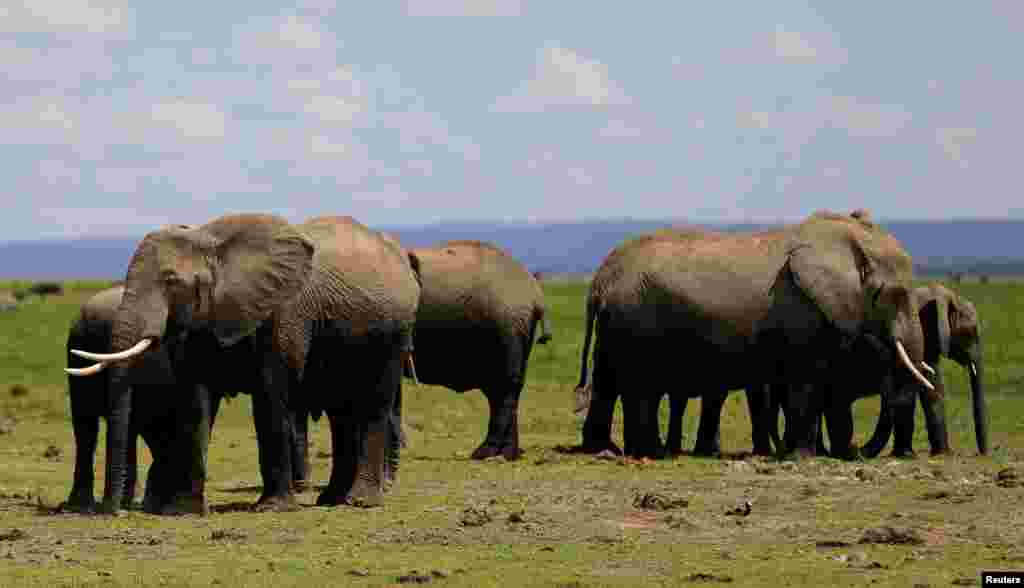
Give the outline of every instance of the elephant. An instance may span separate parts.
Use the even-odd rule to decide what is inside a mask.
[[[684,358],[701,369],[688,372],[689,385],[704,392],[705,403],[698,443],[710,447],[717,438],[723,391],[745,387],[751,411],[755,449],[765,450],[771,437],[761,417],[768,403],[749,394],[767,385],[785,385],[787,409],[794,426],[787,428],[789,458],[814,457],[818,410],[826,400],[815,386],[829,382],[829,369],[854,339],[869,332],[889,347],[917,382],[935,394],[934,387],[915,366],[923,364],[923,331],[913,302],[911,258],[896,239],[871,222],[865,210],[847,215],[819,210],[800,222],[760,232],[734,233],[699,230],[666,230],[629,241],[608,257],[618,257],[617,270],[596,276],[588,298],[579,385],[576,390],[577,406],[589,407],[583,429],[583,447],[594,451],[610,445],[611,409],[617,396],[623,398],[624,428],[628,456],[658,457],[657,400],[680,384],[664,382],[664,364]],[[595,332],[593,382],[588,385],[587,355]]]
[[[444,386],[459,393],[480,388],[488,400],[490,412],[487,436],[471,455],[472,459],[484,459],[500,455],[513,461],[523,454],[519,444],[518,408],[537,326],[542,330],[539,342],[545,343],[551,339],[545,318],[543,293],[537,280],[523,265],[492,243],[470,240],[453,240],[432,246],[407,249],[408,259],[422,287],[415,327],[415,345],[412,355],[418,379],[423,383]]]
[[[201,226],[167,225],[144,236],[127,267],[124,297],[114,317],[109,354],[73,349],[72,353],[98,363],[69,373],[81,378],[107,370],[112,391],[108,451],[111,456],[101,512],[117,512],[121,503],[132,398],[127,377],[133,363],[160,348],[174,330],[211,339],[215,352],[233,356],[230,373],[221,368],[219,378],[236,380],[236,387],[251,390],[263,490],[253,509],[260,511],[285,511],[297,508],[292,484],[296,414],[313,411],[327,413],[331,429],[333,457],[330,480],[317,499],[317,505],[350,504],[369,507],[382,505],[389,439],[389,418],[401,386],[401,362],[410,347],[420,287],[400,255],[378,235],[351,217],[322,216],[294,225],[274,214],[244,213],[221,216]]]
[[[915,289],[919,307],[919,313],[925,335],[925,360],[935,374],[932,376],[936,389],[943,392],[936,401],[923,394],[920,399],[924,412],[930,448],[933,456],[951,453],[944,406],[945,388],[940,365],[941,357],[948,357],[968,370],[971,389],[976,442],[980,455],[987,455],[989,451],[988,414],[984,391],[984,359],[979,315],[972,302],[939,283],[932,283]],[[902,405],[890,408],[888,399],[883,395],[880,415],[872,438],[863,446],[862,453],[868,457],[877,456],[886,445],[895,426],[893,456],[912,458],[915,454],[912,443],[915,421],[915,408],[913,397]]]
[[[219,397],[211,397],[205,388],[195,390],[196,396],[181,395],[174,367],[183,337],[169,337],[167,343],[141,358],[131,369],[132,394],[138,409],[132,415],[127,444],[126,472],[121,508],[131,508],[135,497],[137,474],[137,435],[143,437],[153,457],[142,508],[150,513],[173,512],[177,494],[188,494],[190,480],[201,477],[206,465],[194,460],[197,456],[189,452],[188,442],[206,438],[216,416]],[[94,483],[94,458],[97,445],[100,418],[108,419],[111,395],[105,378],[81,378],[69,375],[69,398],[76,449],[73,485],[68,499],[61,508],[68,511],[89,512],[95,510]],[[85,302],[70,327],[66,346],[68,367],[74,369],[88,365],[69,350],[77,348],[109,349],[113,319],[122,299],[124,287],[120,285],[97,292]]]

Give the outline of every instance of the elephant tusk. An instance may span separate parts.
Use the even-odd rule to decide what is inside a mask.
[[[410,351],[406,356],[406,358],[408,365],[411,378],[413,380],[414,384],[419,385],[419,381],[416,372],[413,355]]]
[[[969,365],[969,369],[973,378],[978,376],[976,366],[974,362],[970,362]]]
[[[148,338],[140,341],[131,348],[120,352],[107,354],[95,353],[72,349],[71,353],[84,358],[102,362],[115,361],[119,361],[127,359],[142,353],[152,344],[152,339]]]
[[[935,375],[936,371],[924,361],[922,361],[920,365],[921,365],[922,369],[923,369],[933,375]]]
[[[901,341],[897,340],[896,343],[896,348],[901,360],[911,372],[928,390],[933,391],[935,390],[934,386],[915,368],[906,351]]]
[[[85,368],[65,368],[64,371],[70,375],[79,376],[86,376],[95,374],[105,369],[107,363],[101,362]]]

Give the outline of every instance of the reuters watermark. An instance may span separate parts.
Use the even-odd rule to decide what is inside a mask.
[[[981,586],[1024,586],[1024,571],[981,571]]]

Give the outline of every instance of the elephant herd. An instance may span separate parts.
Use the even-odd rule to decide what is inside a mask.
[[[491,408],[487,433],[472,458],[519,458],[519,401],[536,332],[540,344],[551,340],[540,284],[526,268],[491,243],[463,240],[406,249],[394,238],[347,217],[321,216],[297,225],[268,214],[233,214],[200,226],[170,225],[145,235],[131,258],[124,282],[89,299],[72,325],[67,342],[69,385],[76,452],[73,488],[64,508],[81,512],[114,513],[133,504],[137,482],[136,437],[141,436],[153,455],[141,507],[151,513],[205,513],[208,441],[223,397],[251,393],[263,490],[255,510],[295,510],[294,492],[309,483],[308,420],[328,417],[332,443],[331,474],[316,504],[378,506],[396,479],[404,437],[401,427],[402,377],[458,391],[481,389]],[[823,452],[821,418],[827,425],[831,454],[842,457],[878,455],[895,429],[895,454],[910,454],[916,396],[921,395],[933,453],[949,451],[939,358],[946,355],[970,369],[979,451],[988,451],[979,320],[972,304],[938,284],[913,290],[911,258],[897,241],[859,211],[846,215],[818,211],[799,223],[760,233],[723,233],[700,229],[666,229],[628,241],[611,252],[594,276],[588,295],[577,412],[587,411],[581,447],[584,452],[621,451],[610,439],[615,401],[622,401],[624,453],[640,458],[681,452],[681,424],[688,397],[703,398],[695,454],[720,452],[719,416],[728,391],[744,388],[750,410],[754,453],[800,456]],[[861,452],[852,444],[852,402],[861,396],[881,393],[883,405],[875,435]],[[106,420],[106,482],[101,503],[95,503],[93,463],[101,417]],[[665,394],[672,404],[668,442],[661,444],[656,409]],[[786,414],[784,439],[777,434],[779,410]]]

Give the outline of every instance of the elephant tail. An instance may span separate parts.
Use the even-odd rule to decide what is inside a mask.
[[[575,413],[579,414],[589,407],[593,385],[592,378],[588,381],[589,370],[588,365],[588,359],[596,311],[598,301],[592,286],[586,300],[585,331],[584,340],[581,357],[580,379],[575,391]]]

